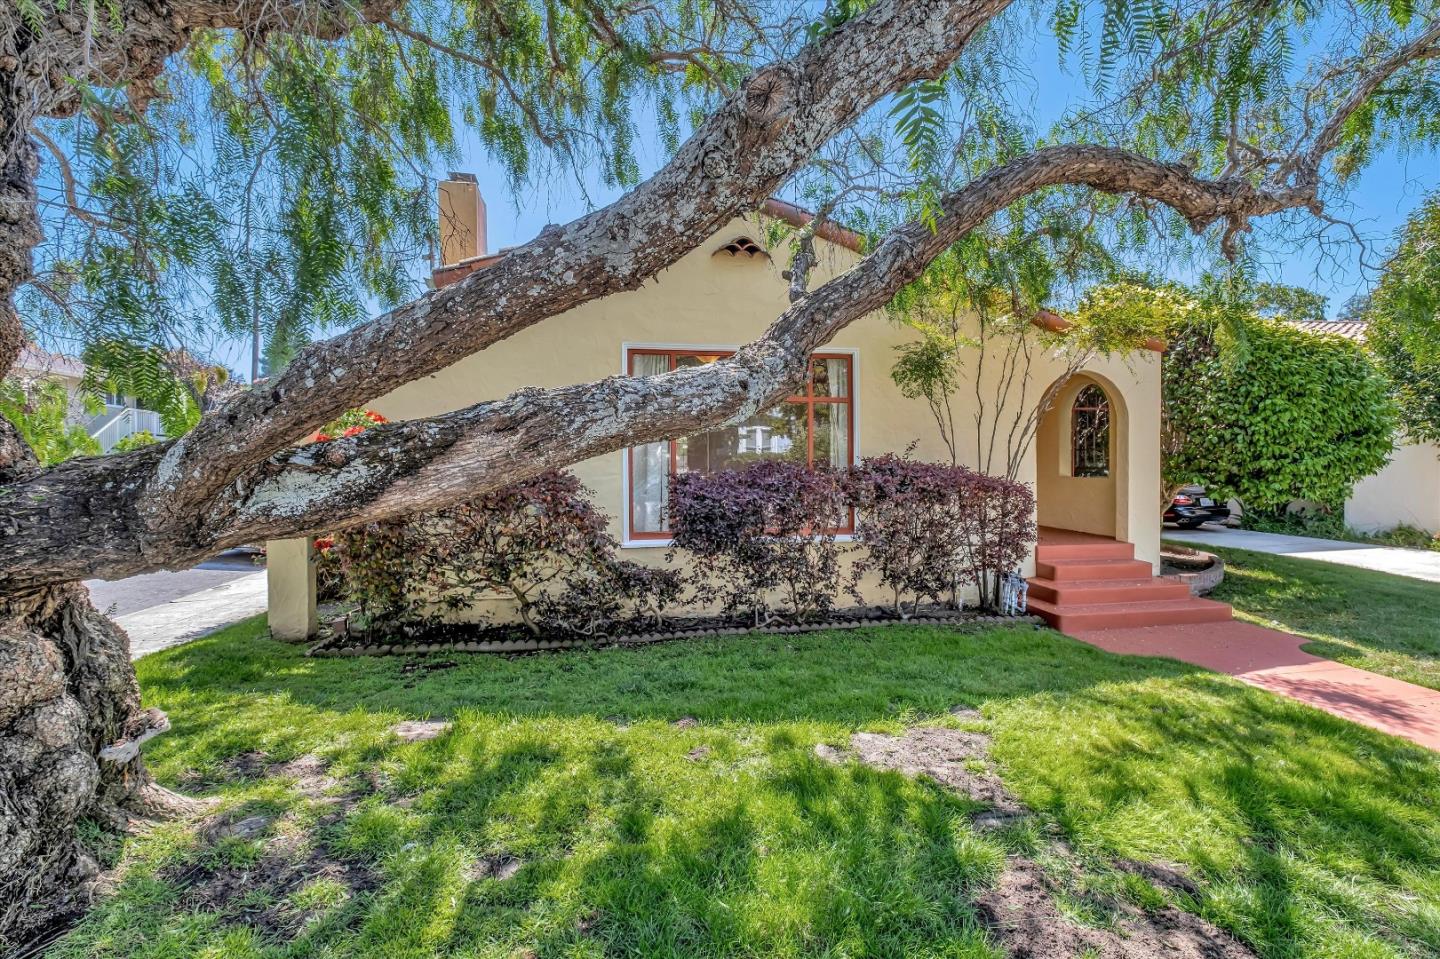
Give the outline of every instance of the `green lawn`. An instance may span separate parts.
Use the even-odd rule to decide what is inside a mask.
[[[1212,597],[1231,604],[1243,617],[1265,625],[1273,625],[1315,640],[1302,648],[1317,655],[1435,689],[1440,689],[1440,584],[1348,567],[1239,550],[1206,548],[1223,556],[1227,565],[1225,579]]]
[[[816,758],[816,743],[843,744],[851,731],[947,721],[954,705],[979,707],[1006,784],[1068,838],[1086,869],[1104,883],[1116,857],[1179,863],[1200,883],[1201,894],[1174,900],[1238,934],[1264,957],[1421,957],[1440,953],[1440,756],[1194,668],[1168,661],[1110,656],[1046,630],[1024,627],[967,632],[921,627],[674,643],[641,649],[504,657],[458,657],[454,668],[425,671],[395,659],[307,659],[251,622],[138,663],[146,701],[169,711],[175,728],[146,749],[163,781],[215,797],[234,814],[278,816],[265,835],[201,843],[190,826],[168,824],[124,846],[116,892],[53,951],[52,956],[220,957],[881,956],[994,956],[973,901],[994,879],[1006,853],[1030,849],[1041,832],[1023,829],[981,834],[967,820],[973,804],[926,782]],[[364,796],[335,807],[283,777],[254,770],[309,754],[329,762],[335,792]],[[350,864],[276,890],[258,881],[277,847],[300,862],[319,845]],[[399,743],[386,731],[399,718],[453,717],[452,731],[430,742]],[[229,875],[239,893],[222,901],[196,896],[196,876]],[[520,871],[502,882],[476,866],[514,856]],[[1158,902],[1161,893],[1134,880],[1120,884],[1140,902]]]

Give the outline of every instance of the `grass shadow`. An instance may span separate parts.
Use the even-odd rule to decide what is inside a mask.
[[[1433,754],[1180,662],[1109,655],[1044,629],[1018,628],[957,632],[927,627],[676,643],[642,649],[520,657],[456,657],[452,668],[413,670],[401,659],[306,659],[296,648],[269,641],[258,620],[139,662],[145,700],[170,712],[176,728],[146,749],[154,768],[171,783],[189,774],[233,804],[283,784],[226,779],[232,757],[256,751],[275,761],[315,753],[335,774],[376,788],[325,835],[338,851],[368,864],[383,879],[374,890],[331,909],[288,942],[254,937],[239,926],[180,911],[151,868],[184,843],[161,835],[132,843],[124,882],[55,955],[167,956],[221,949],[229,956],[645,955],[649,956],[992,955],[971,900],[993,877],[1004,850],[968,825],[969,802],[922,781],[816,759],[815,743],[841,741],[853,731],[941,720],[957,704],[981,709],[1006,783],[1088,854],[1180,863],[1203,884],[1198,909],[1269,956],[1325,955],[1346,935],[1377,956],[1390,947],[1440,951],[1440,891],[1426,875],[1440,853],[1440,765]],[[434,741],[400,744],[387,731],[398,719],[452,718],[455,727]]]

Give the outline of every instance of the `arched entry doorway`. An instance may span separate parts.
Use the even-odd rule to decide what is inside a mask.
[[[1036,485],[1038,522],[1042,526],[1125,540],[1128,533],[1124,507],[1128,488],[1128,444],[1126,440],[1127,415],[1120,391],[1101,377],[1078,373],[1058,389],[1050,406],[1042,415],[1036,435]]]

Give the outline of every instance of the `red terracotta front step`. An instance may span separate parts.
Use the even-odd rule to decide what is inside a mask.
[[[1070,580],[1057,581],[1038,578],[1029,579],[1029,597],[1058,605],[1122,603],[1182,599],[1190,596],[1189,586],[1174,578],[1148,576],[1134,579]]]
[[[1097,540],[1092,542],[1047,544],[1043,542],[1037,545],[1035,553],[1037,561],[1078,560],[1108,560],[1113,559],[1134,560],[1134,545],[1127,542]]]
[[[1059,581],[1109,580],[1131,580],[1153,577],[1154,569],[1150,563],[1133,559],[1115,558],[1085,559],[1042,559],[1037,555],[1036,570],[1037,578]]]
[[[1191,598],[1141,602],[1066,604],[1057,604],[1038,599],[1029,599],[1029,611],[1044,618],[1052,627],[1067,633],[1079,630],[1108,629],[1160,625],[1178,625],[1229,621],[1232,617],[1231,608],[1226,604],[1203,599]]]

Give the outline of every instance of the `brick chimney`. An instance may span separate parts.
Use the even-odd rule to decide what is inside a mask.
[[[487,250],[487,224],[486,207],[474,174],[451,172],[447,180],[440,182],[438,193],[438,217],[440,248],[440,265],[442,269],[485,254]]]

